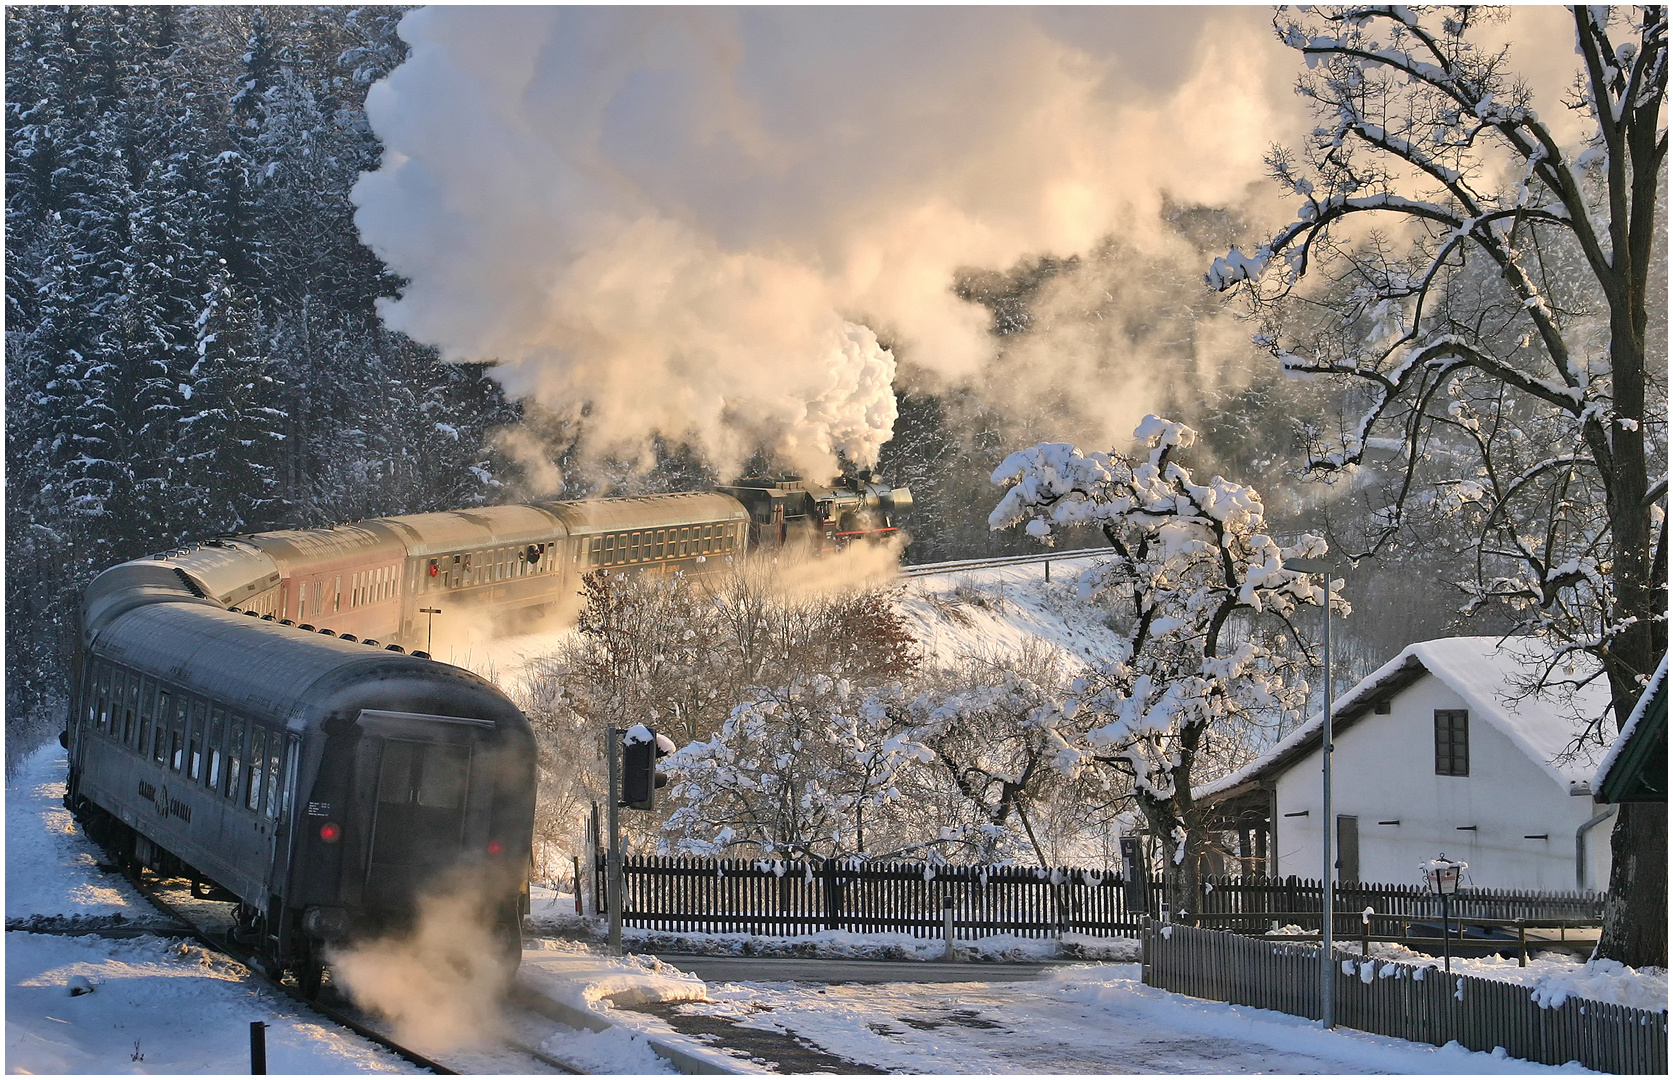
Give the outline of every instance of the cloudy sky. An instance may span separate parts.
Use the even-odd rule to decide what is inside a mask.
[[[588,403],[594,433],[629,445],[653,430],[693,438],[725,469],[763,438],[790,460],[817,471],[837,451],[869,461],[892,425],[895,357],[877,343],[880,336],[937,379],[969,379],[993,351],[986,311],[952,294],[953,273],[963,267],[1006,268],[1029,256],[1082,254],[1111,234],[1147,250],[1174,243],[1157,216],[1163,202],[1228,206],[1275,225],[1290,213],[1263,181],[1261,156],[1272,142],[1294,143],[1310,124],[1291,91],[1299,58],[1273,38],[1270,8],[557,8],[521,6],[420,8],[401,24],[413,53],[367,100],[370,117],[387,150],[383,169],[364,177],[356,192],[363,238],[412,283],[385,319],[455,359],[497,359],[506,387],[563,411]],[[1557,9],[1527,9],[1506,30],[1532,41],[1517,56],[1543,86],[1559,87],[1573,56]]]

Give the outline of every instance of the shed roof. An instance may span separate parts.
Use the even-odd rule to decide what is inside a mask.
[[[1668,661],[1665,653],[1656,673],[1642,694],[1631,715],[1599,765],[1592,786],[1595,801],[1610,803],[1629,801],[1666,801],[1667,746],[1666,742],[1667,718],[1666,691]]]
[[[1565,685],[1528,693],[1521,688],[1543,672],[1554,656],[1548,644],[1530,637],[1455,637],[1415,643],[1371,674],[1333,704],[1333,732],[1338,735],[1369,713],[1378,702],[1385,701],[1426,674],[1434,675],[1462,698],[1472,714],[1493,725],[1562,785],[1592,777],[1603,747],[1573,744],[1582,719],[1600,717],[1611,703],[1606,682],[1600,674],[1579,686]],[[1218,801],[1277,775],[1318,749],[1322,741],[1323,713],[1313,716],[1265,754],[1234,773],[1193,789],[1197,799]],[[1575,681],[1587,680],[1593,671],[1576,671]]]

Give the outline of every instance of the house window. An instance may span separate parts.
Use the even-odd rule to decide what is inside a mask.
[[[1452,776],[1469,776],[1468,714],[1466,710],[1436,710],[1434,714],[1435,732],[1435,770],[1437,775]]]

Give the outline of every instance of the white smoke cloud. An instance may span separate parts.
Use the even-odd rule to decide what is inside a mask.
[[[994,354],[986,311],[951,292],[959,268],[1005,268],[1028,256],[1084,254],[1109,235],[1185,266],[1159,212],[1165,193],[1177,204],[1233,205],[1277,221],[1294,211],[1256,197],[1268,145],[1297,143],[1312,124],[1290,90],[1300,61],[1273,38],[1269,8],[440,7],[415,9],[400,24],[412,54],[366,101],[386,161],[355,189],[363,238],[412,284],[383,310],[387,323],[460,359],[497,359],[506,388],[566,413],[586,404],[592,437],[631,451],[652,432],[696,441],[724,471],[763,439],[816,475],[838,450],[867,463],[891,431],[893,358],[873,330],[938,379],[972,379]],[[1083,327],[1058,337],[1042,332],[1029,351],[1036,384],[1074,395],[1118,437],[1170,376],[1166,360],[1137,347],[1115,357]],[[1535,67],[1573,70],[1566,46],[1517,53]],[[1561,46],[1562,26],[1533,19],[1533,26]],[[1199,288],[1196,271],[1165,289]]]

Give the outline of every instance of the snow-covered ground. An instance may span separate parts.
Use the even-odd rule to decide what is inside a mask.
[[[1065,968],[1029,983],[838,985],[822,990],[787,983],[709,984],[709,1002],[682,1006],[680,1011],[721,1015],[748,1025],[786,1031],[835,1055],[892,1072],[953,1073],[1183,1073],[1392,1073],[1459,1074],[1544,1071],[1585,1072],[1577,1064],[1556,1069],[1449,1046],[1440,1048],[1344,1030],[1321,1031],[1305,1020],[1278,1013],[1185,998],[1141,985],[1137,964],[1101,964]]]
[[[1114,656],[1121,638],[1103,623],[1104,612],[1077,598],[1077,578],[1100,561],[1093,556],[1053,561],[1049,583],[1044,563],[1028,563],[951,572],[903,579],[898,607],[931,663],[954,664],[968,657],[984,657],[1044,647],[1058,654],[1068,671]]]
[[[821,987],[787,983],[708,984],[648,957],[610,958],[588,943],[534,940],[525,955],[525,983],[612,1023],[602,1033],[550,1027],[538,1035],[547,1053],[597,1072],[669,1072],[650,1039],[714,1060],[716,1050],[631,1007],[642,1002],[669,1002],[787,1031],[848,1060],[892,1071],[943,1073],[1012,1072],[1494,1072],[1549,1071],[1527,1063],[1348,1032],[1321,1032],[1296,1017],[1188,999],[1142,986],[1132,963],[1067,966],[1036,982]],[[302,1073],[411,1072],[412,1067],[387,1052],[316,1018],[232,963],[191,944],[153,938],[66,937],[17,930],[7,932],[6,1064],[12,1072],[137,1073],[227,1073],[246,1069],[249,1022],[266,1021],[270,1071]],[[7,788],[7,918],[11,925],[37,918],[140,922],[156,919],[141,897],[98,865],[99,858],[61,809],[64,753],[53,744],[35,753]],[[487,1039],[482,1046],[455,1048],[446,1060],[481,1071],[506,1071],[508,1058]],[[855,956],[903,942],[834,939],[823,946]],[[571,897],[545,893],[547,916],[573,910]],[[997,952],[1019,957],[1040,944],[1018,941]],[[761,1071],[761,1065],[736,1059],[735,1071]],[[93,992],[71,995],[75,980],[85,980]],[[531,1039],[524,1020],[511,1033]]]

